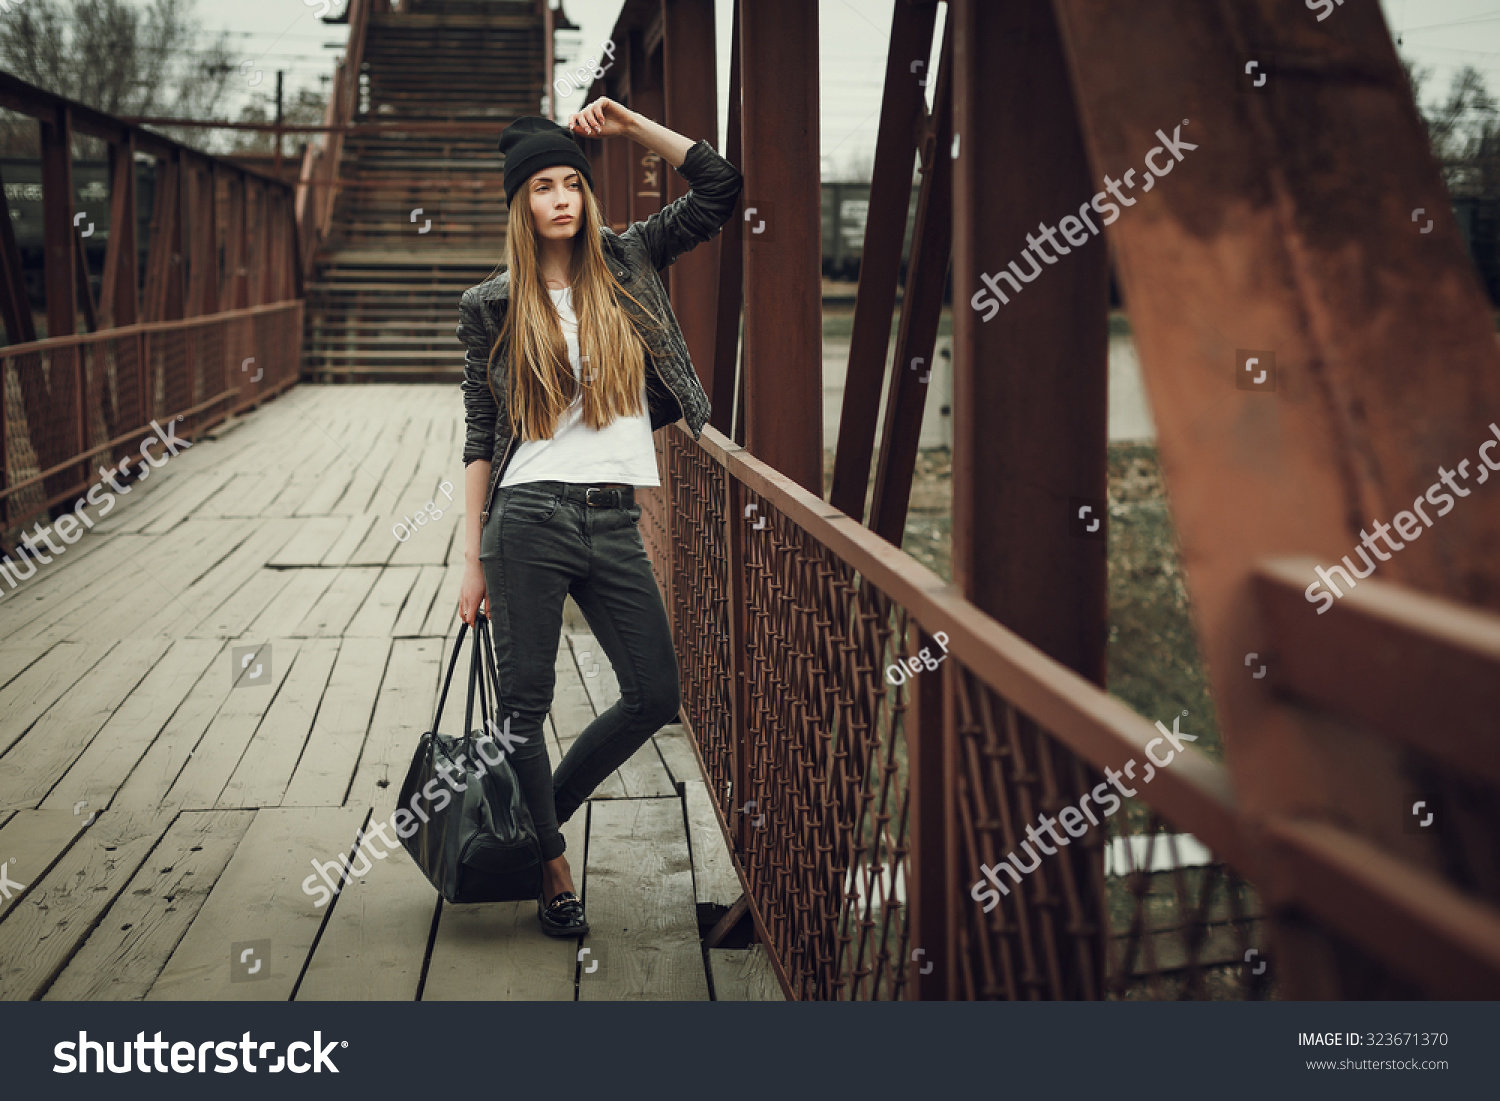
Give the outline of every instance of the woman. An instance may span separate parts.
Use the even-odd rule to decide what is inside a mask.
[[[520,119],[503,131],[504,181],[509,210],[506,271],[463,293],[457,333],[465,345],[465,564],[459,614],[470,625],[482,607],[492,624],[502,690],[500,713],[510,717],[511,761],[536,826],[545,863],[538,915],[545,934],[574,937],[589,931],[558,831],[597,786],[680,709],[678,671],[665,608],[642,544],[634,486],[659,486],[652,431],[683,418],[696,438],[710,410],[657,272],[717,233],[736,208],[742,177],[704,141],[693,142],[603,97],[570,118],[567,129],[535,115]],[[553,774],[544,739],[565,597],[572,594],[617,674],[622,698],[588,724]],[[602,224],[589,163],[569,131],[596,137],[628,136],[654,152],[688,179],[691,192],[618,236]]]

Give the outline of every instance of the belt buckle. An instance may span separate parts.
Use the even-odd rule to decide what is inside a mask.
[[[602,501],[595,500],[594,493],[613,492],[618,492],[615,490],[603,487],[591,486],[586,488],[585,493],[585,503],[590,507],[606,507]]]

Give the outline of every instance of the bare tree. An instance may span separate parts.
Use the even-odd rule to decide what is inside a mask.
[[[1439,162],[1451,196],[1500,195],[1500,105],[1489,92],[1482,73],[1467,65],[1454,74],[1446,100],[1423,106],[1420,92],[1431,71],[1405,63],[1413,93],[1427,130],[1433,153]]]
[[[202,27],[193,16],[192,0],[157,0],[142,9],[120,0],[26,0],[0,22],[0,68],[29,83],[113,115],[138,116],[212,117],[219,109],[235,71],[226,33],[200,47],[195,41]],[[36,155],[38,142],[34,121],[10,117],[0,129],[4,152],[15,155]],[[210,131],[194,128],[163,128],[161,132],[185,144],[207,149]]]
[[[283,123],[296,125],[321,125],[324,121],[327,102],[326,93],[304,88],[297,90],[289,103],[283,103]],[[274,133],[269,131],[231,131],[229,154],[270,154],[274,147]],[[274,94],[258,95],[242,108],[236,121],[274,123]],[[284,137],[284,148],[289,155],[313,136],[305,131]]]

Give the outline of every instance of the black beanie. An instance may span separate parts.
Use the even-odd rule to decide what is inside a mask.
[[[570,131],[554,122],[541,116],[525,116],[517,120],[503,130],[498,149],[504,156],[504,183],[508,205],[515,194],[535,172],[558,164],[577,168],[592,189],[593,185],[590,163]]]

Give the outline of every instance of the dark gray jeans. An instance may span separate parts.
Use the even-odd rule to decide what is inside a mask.
[[[639,532],[640,507],[594,507],[562,498],[564,482],[540,481],[499,488],[481,539],[480,559],[486,582],[501,689],[498,722],[510,715],[510,737],[525,739],[508,755],[537,828],[544,859],[554,859],[566,850],[559,830],[596,787],[680,710],[679,674],[666,611]],[[571,746],[553,774],[546,745],[546,722],[552,701],[564,603],[571,593],[616,673],[622,697],[593,720]]]

